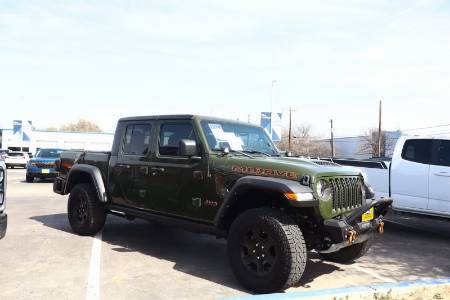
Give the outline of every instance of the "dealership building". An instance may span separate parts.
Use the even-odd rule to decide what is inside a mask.
[[[72,132],[37,130],[20,131],[13,129],[0,129],[0,149],[8,149],[12,151],[20,151],[29,152],[34,154],[38,149],[43,148],[81,149],[85,150],[104,151],[110,151],[111,149],[114,135],[111,133],[94,133]]]

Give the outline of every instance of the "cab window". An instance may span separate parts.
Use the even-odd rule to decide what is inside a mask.
[[[450,140],[441,140],[437,141],[437,158],[435,163],[436,165],[445,166],[450,166]]]
[[[412,139],[406,141],[403,148],[402,153],[402,158],[409,161],[426,164],[431,164],[432,140],[430,139]]]
[[[165,156],[179,156],[179,142],[183,139],[196,140],[195,132],[192,125],[188,123],[179,123],[177,124],[162,124],[160,129],[159,148],[159,154]]]
[[[151,132],[151,124],[135,124],[127,126],[125,137],[123,150],[123,154],[128,155],[136,155],[143,156],[148,154],[150,148]]]

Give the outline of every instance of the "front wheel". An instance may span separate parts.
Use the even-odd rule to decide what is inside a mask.
[[[349,263],[354,261],[363,256],[367,252],[370,247],[370,241],[366,241],[361,243],[356,244],[343,248],[338,251],[329,253],[319,253],[320,256],[325,260],[340,263]]]
[[[71,191],[68,202],[68,216],[71,227],[75,233],[85,236],[90,235],[94,235],[103,228],[106,218],[106,212],[104,206],[104,204],[99,201],[95,188],[89,183],[83,183],[75,186]]]
[[[34,181],[34,177],[32,176],[26,175],[26,182],[28,183],[32,183]]]
[[[247,211],[240,215],[233,223],[230,229],[227,248],[232,270],[239,281],[248,289],[260,293],[268,293],[280,291],[288,288],[299,282],[304,271],[307,259],[307,252],[303,236],[299,226],[290,217],[278,210],[266,208],[259,208]]]

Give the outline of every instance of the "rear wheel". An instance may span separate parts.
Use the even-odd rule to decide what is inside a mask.
[[[104,204],[99,201],[95,188],[89,183],[83,183],[75,186],[70,193],[68,204],[68,216],[71,227],[75,233],[85,236],[88,235],[94,235],[103,228],[106,218],[106,212],[104,206]]]
[[[286,289],[297,283],[301,278],[305,268],[307,257],[306,247],[302,233],[298,225],[289,217],[278,210],[265,208],[257,208],[243,213],[232,223],[228,238],[228,253],[232,270],[243,286],[255,292],[264,293],[274,292]]]
[[[336,252],[328,253],[319,253],[322,258],[329,261],[340,263],[349,263],[354,261],[363,256],[367,252],[370,247],[370,241],[366,241],[361,243],[356,244],[343,248]]]
[[[28,183],[32,183],[34,181],[34,177],[32,176],[26,175],[26,182]]]

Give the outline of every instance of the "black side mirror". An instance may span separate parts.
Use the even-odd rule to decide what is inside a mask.
[[[182,139],[179,143],[179,155],[189,157],[198,156],[198,152],[197,145],[195,140]]]

